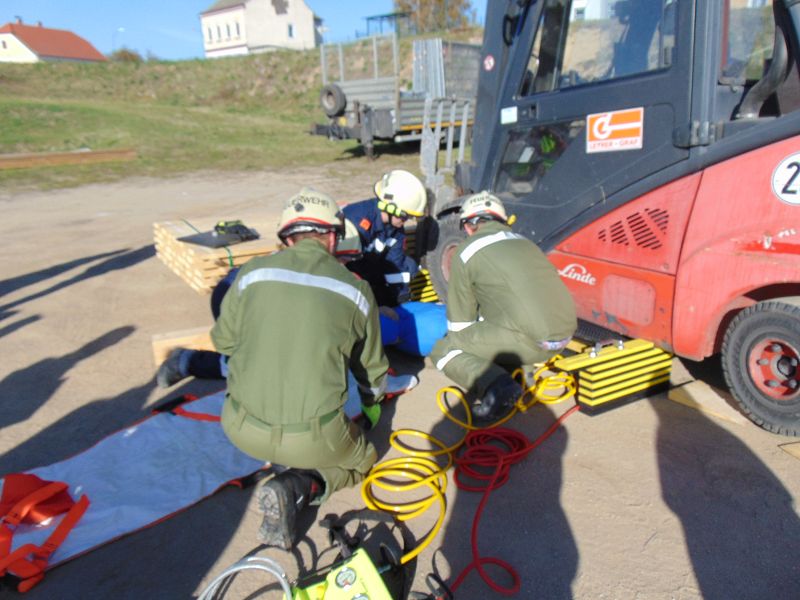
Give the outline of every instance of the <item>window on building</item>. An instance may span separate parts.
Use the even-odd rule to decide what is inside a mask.
[[[236,36],[238,39],[241,35],[240,30],[240,26],[238,22],[236,22],[235,25],[236,32]]]
[[[291,39],[295,38],[294,37],[294,28],[292,23],[288,24],[288,37]]]
[[[211,27],[207,27],[207,37],[209,42],[211,42],[213,38],[213,36]]]
[[[7,45],[5,40],[3,40],[2,43],[2,47],[3,49],[7,49]]]
[[[221,29],[219,25],[216,27],[217,33],[217,40],[221,40]]]
[[[231,35],[231,31],[230,24],[226,24],[226,30],[227,38],[225,39],[230,39]]]

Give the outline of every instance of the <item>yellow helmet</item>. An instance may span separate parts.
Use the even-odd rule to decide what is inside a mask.
[[[306,187],[288,200],[282,212],[278,226],[278,236],[283,241],[289,236],[297,233],[308,232],[316,232],[323,233],[334,231],[340,238],[344,233],[344,219],[343,214],[334,200],[326,194]]]
[[[488,220],[496,220],[506,224],[508,217],[505,208],[499,198],[487,191],[484,191],[467,197],[463,202],[460,211],[460,223],[462,227],[467,221]]]
[[[427,193],[423,184],[415,175],[405,170],[393,170],[384,174],[374,187],[375,194],[379,201],[378,208],[391,215],[403,218],[409,216],[420,217],[424,215],[427,202]]]

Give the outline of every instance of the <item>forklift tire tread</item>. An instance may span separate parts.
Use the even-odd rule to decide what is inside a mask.
[[[459,218],[458,213],[451,213],[437,220],[438,230],[435,248],[426,255],[426,264],[432,284],[440,301],[446,304],[450,264],[455,248],[465,237],[459,226]]]
[[[770,432],[790,436],[800,436],[800,364],[800,297],[789,297],[759,302],[739,312],[727,328],[722,345],[722,365],[725,378],[730,390],[744,412],[753,421]]]

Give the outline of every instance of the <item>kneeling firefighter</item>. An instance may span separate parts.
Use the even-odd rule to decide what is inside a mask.
[[[447,303],[448,333],[434,346],[431,358],[438,369],[476,398],[472,411],[477,422],[499,419],[509,412],[523,391],[508,373],[519,367],[546,361],[566,346],[578,326],[572,298],[553,265],[533,242],[511,231],[504,206],[497,197],[487,191],[467,197],[460,208],[460,224],[468,236],[456,249],[452,256]]]
[[[298,512],[310,504],[320,504],[334,491],[360,483],[376,460],[376,449],[342,410],[347,398],[347,372],[352,371],[359,388],[363,411],[370,425],[377,424],[388,363],[382,347],[377,306],[369,286],[349,272],[334,256],[338,238],[344,233],[344,218],[333,200],[325,194],[306,188],[289,200],[281,216],[278,233],[287,248],[271,255],[251,259],[241,268],[222,303],[220,315],[210,334],[217,351],[229,356],[226,400],[222,412],[222,428],[235,446],[253,457],[290,468],[263,484],[257,493],[264,516],[258,537],[267,545],[290,549],[296,541],[295,521]]]

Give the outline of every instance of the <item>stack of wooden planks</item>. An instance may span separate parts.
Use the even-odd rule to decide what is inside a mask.
[[[234,244],[218,248],[213,248],[180,240],[201,232],[210,232],[219,220],[201,219],[167,221],[154,223],[154,239],[156,254],[163,263],[197,292],[208,295],[232,267],[240,266],[253,257],[270,253],[277,249],[277,241],[273,233],[275,226],[273,222],[245,218],[244,224],[262,234],[259,239]]]

